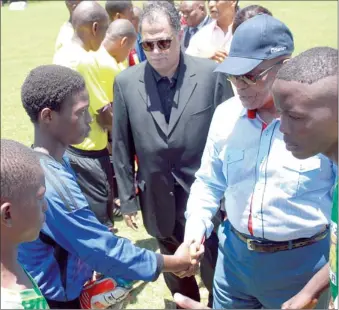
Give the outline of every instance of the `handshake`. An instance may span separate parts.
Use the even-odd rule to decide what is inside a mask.
[[[195,275],[199,269],[201,259],[202,260],[204,252],[204,247],[201,241],[191,240],[193,241],[185,241],[181,244],[177,250],[174,255],[162,255],[164,262],[162,272],[169,272],[173,273],[179,277],[189,277]],[[137,213],[130,214],[124,214],[124,220],[126,225],[136,231],[138,230],[139,226],[139,221],[137,217]]]
[[[181,244],[177,250],[174,255],[163,255],[164,261],[164,265],[163,272],[171,272],[180,278],[193,276],[199,271],[200,263],[203,257],[204,251],[204,246],[200,242],[192,241],[188,241],[190,242],[185,242]]]

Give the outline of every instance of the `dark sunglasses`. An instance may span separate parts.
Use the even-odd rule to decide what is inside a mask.
[[[286,60],[282,60],[256,75],[252,75],[248,74],[239,76],[230,75],[229,74],[227,78],[230,82],[234,83],[238,80],[240,80],[247,84],[248,85],[255,85],[257,82],[258,81],[262,80],[273,68],[279,65],[281,65],[289,60],[290,59],[284,59]]]
[[[155,44],[156,44],[159,49],[159,50],[164,51],[169,49],[171,45],[172,39],[159,39],[161,40],[151,41],[143,41],[142,40],[141,45],[144,51],[149,52],[154,50]]]

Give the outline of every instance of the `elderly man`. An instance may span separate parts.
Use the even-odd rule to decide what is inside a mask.
[[[208,15],[206,11],[205,0],[201,0],[199,1],[183,1],[180,5],[180,10],[187,24],[184,30],[182,40],[182,50],[184,51],[188,48],[191,38],[203,27],[211,22],[212,20]]]
[[[328,227],[330,222],[331,202],[331,191],[336,175],[336,169],[332,161],[320,155],[316,155],[306,160],[298,160],[287,150],[280,129],[280,120],[271,95],[271,88],[278,70],[291,55],[294,49],[293,39],[290,30],[280,21],[266,14],[262,14],[249,19],[238,27],[233,39],[229,56],[216,70],[226,73],[238,90],[239,97],[235,97],[218,107],[213,118],[200,168],[196,175],[196,180],[192,186],[186,212],[187,220],[184,240],[189,243],[195,241],[194,248],[198,249],[204,236],[208,237],[213,226],[210,220],[218,208],[220,199],[225,197],[225,206],[228,218],[219,228],[219,249],[214,281],[214,308],[279,308],[283,302],[295,295],[328,260],[329,240]],[[318,302],[318,307],[326,307],[326,293]]]
[[[140,205],[146,229],[150,235],[156,237],[161,253],[174,253],[178,246],[183,242],[185,222],[184,213],[190,187],[194,180],[194,174],[198,168],[214,108],[226,98],[230,98],[233,94],[230,83],[224,77],[212,73],[216,66],[212,61],[185,55],[180,51],[179,33],[180,29],[180,17],[173,4],[166,1],[149,3],[145,8],[140,22],[141,26],[142,45],[148,61],[124,71],[116,77],[114,86],[113,141],[113,162],[117,180],[122,212],[128,225],[137,230],[136,214],[138,210],[138,202],[135,195],[133,162],[135,153],[139,161],[137,180],[139,189]],[[172,293],[181,292],[196,300],[200,300],[199,289],[194,277],[182,279],[166,273],[164,280]],[[211,293],[217,242],[215,233],[212,237],[206,244],[206,254],[202,263],[202,278]]]
[[[287,144],[287,149],[291,151],[294,156],[302,159],[310,157],[320,153],[329,158],[338,165],[338,75],[338,50],[327,47],[317,47],[304,52],[293,59],[282,68],[278,73],[272,88],[275,104],[280,114],[281,124],[280,129],[284,135],[284,139]],[[283,304],[282,309],[302,309],[314,307],[322,292],[331,284],[331,292],[333,304],[333,309],[338,309],[338,186],[336,182],[334,190],[332,214],[330,260],[308,283],[298,294]]]
[[[186,51],[187,54],[205,58],[209,58],[219,63],[223,61],[228,54],[233,35],[232,32],[232,25],[234,17],[238,8],[238,0],[220,0],[218,1],[210,1],[209,5],[216,8],[217,12],[217,19],[202,28],[192,39]]]

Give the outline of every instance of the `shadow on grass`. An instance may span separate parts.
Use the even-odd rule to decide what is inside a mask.
[[[164,299],[165,309],[176,309],[176,305],[172,300]]]
[[[135,243],[135,245],[142,248],[145,248],[154,252],[158,250],[158,245],[156,239],[151,237],[146,239],[138,240]]]
[[[146,287],[147,283],[148,282],[143,282],[140,284],[131,292],[129,297],[125,301],[122,309],[125,309],[128,304],[137,304],[138,302],[138,296],[143,290]]]

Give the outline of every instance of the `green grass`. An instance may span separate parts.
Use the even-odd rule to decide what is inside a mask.
[[[63,1],[42,1],[29,3],[28,7],[25,11],[17,12],[9,11],[7,6],[1,9],[1,137],[18,140],[27,145],[32,144],[33,134],[33,128],[21,105],[20,98],[20,87],[29,70],[39,65],[51,63],[53,55],[55,40],[60,26],[67,18],[67,12]],[[323,45],[337,47],[337,1],[332,1],[241,1],[242,8],[251,3],[259,3],[271,10],[275,16],[283,21],[290,27],[295,39],[297,54],[311,47]],[[171,296],[161,276],[157,282],[139,286],[134,293],[130,302],[126,307],[131,309],[174,308]],[[157,249],[156,244],[152,238],[141,227],[137,233],[127,228],[120,220],[116,225],[119,230],[119,234],[132,240],[140,246],[155,250]],[[206,290],[201,289],[203,301],[206,302],[207,294]]]

